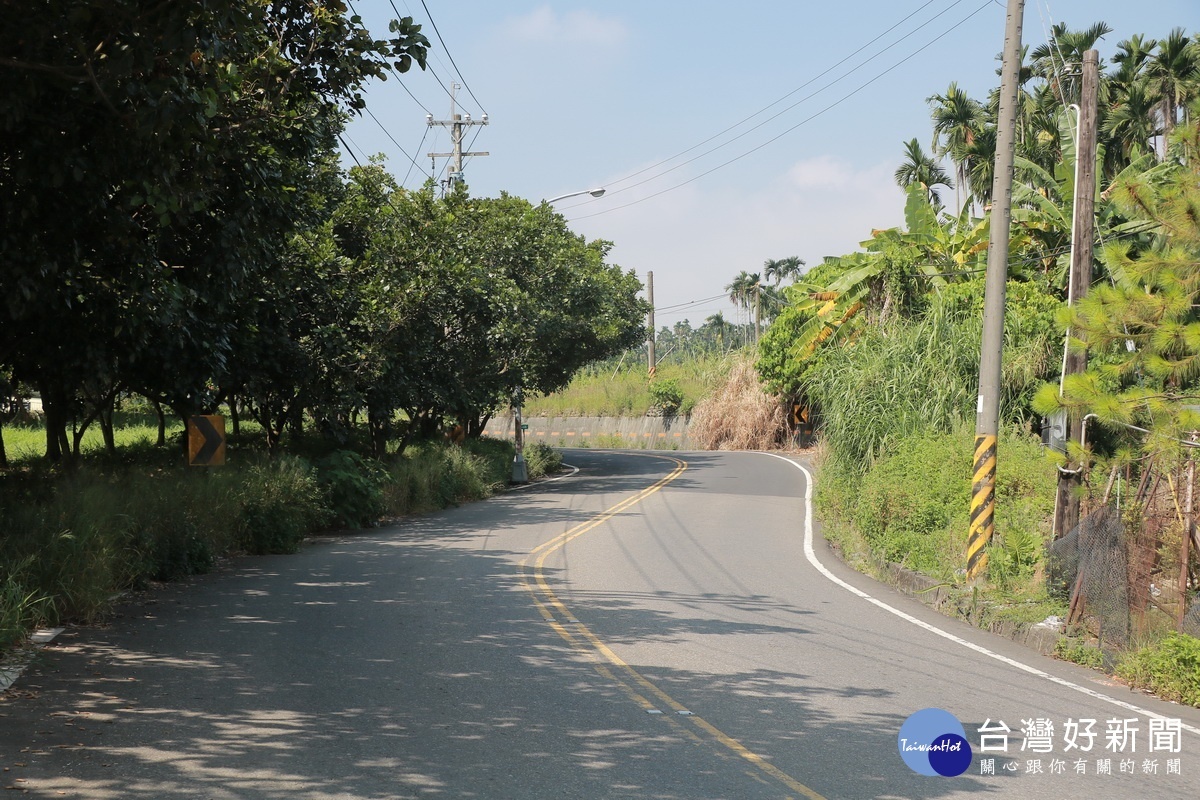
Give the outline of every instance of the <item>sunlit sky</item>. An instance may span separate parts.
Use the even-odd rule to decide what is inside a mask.
[[[659,326],[686,318],[697,328],[714,311],[736,318],[723,289],[740,270],[759,271],[765,260],[797,255],[813,266],[825,256],[853,252],[872,230],[902,223],[903,196],[892,176],[902,158],[902,144],[915,136],[928,151],[932,137],[927,98],[956,81],[981,101],[997,83],[998,56],[1003,44],[1005,4],[1002,0],[887,0],[717,3],[704,0],[353,0],[351,5],[380,39],[397,13],[419,21],[432,44],[430,69],[372,85],[367,95],[370,113],[350,123],[346,139],[358,159],[385,153],[389,170],[412,189],[433,175],[445,178],[446,159],[438,159],[434,173],[427,153],[451,150],[448,130],[426,126],[426,113],[441,121],[450,118],[450,82],[458,83],[458,110],[490,123],[467,130],[468,149],[491,154],[468,160],[463,171],[472,195],[495,196],[503,191],[536,201],[595,187],[606,187],[606,196],[557,202],[577,233],[614,242],[610,260],[642,277],[653,270]],[[1080,30],[1102,20],[1115,30],[1098,45],[1103,59],[1135,32],[1162,38],[1174,27],[1200,31],[1198,0],[1027,0],[1022,41],[1032,49],[1046,40],[1055,22]]]

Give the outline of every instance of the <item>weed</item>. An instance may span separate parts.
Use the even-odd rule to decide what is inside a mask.
[[[1103,651],[1099,647],[1080,641],[1064,637],[1059,639],[1055,645],[1055,657],[1094,669],[1103,669],[1105,665],[1105,659]]]
[[[384,488],[389,478],[387,468],[378,462],[364,457],[352,451],[340,450],[329,455],[317,462],[318,480],[324,494],[324,503],[329,508],[334,522],[344,527],[362,527],[377,520],[384,510]]]
[[[555,473],[562,467],[562,457],[560,453],[543,441],[534,441],[525,447],[524,454],[530,479]]]
[[[763,390],[752,362],[747,356],[734,362],[725,382],[717,391],[699,403],[693,412],[689,429],[689,437],[702,448],[713,450],[739,450],[770,449],[779,443],[784,426],[782,404]]]
[[[1182,633],[1172,632],[1159,642],[1125,654],[1117,664],[1116,675],[1135,688],[1147,689],[1162,698],[1193,706],[1200,707],[1200,639]]]
[[[323,502],[324,496],[313,469],[304,460],[294,456],[280,456],[273,460],[250,467],[245,474],[238,499],[240,507],[237,522],[240,543],[250,553],[256,554],[296,552],[305,535],[327,521],[330,513]]]
[[[12,565],[9,572],[0,583],[0,649],[18,641],[25,632],[45,621],[51,599],[36,589],[30,589],[27,585],[26,575],[34,559],[32,555],[20,562]]]

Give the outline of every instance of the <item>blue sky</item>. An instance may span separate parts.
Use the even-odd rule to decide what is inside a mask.
[[[429,73],[414,72],[394,79],[371,86],[367,96],[371,114],[351,122],[347,138],[358,157],[383,152],[390,170],[409,187],[419,186],[432,170],[426,153],[450,150],[448,132],[426,126],[426,112],[445,120],[450,113],[449,82],[467,83],[459,92],[460,108],[477,120],[486,110],[490,124],[469,130],[471,150],[490,152],[465,164],[466,180],[473,195],[494,196],[504,191],[535,201],[602,185],[609,193],[596,201],[565,200],[557,204],[579,234],[615,242],[611,260],[643,278],[652,269],[659,325],[687,318],[695,327],[716,310],[735,317],[728,299],[714,299],[740,270],[758,271],[765,260],[797,255],[813,266],[825,256],[851,252],[875,229],[901,224],[903,197],[892,178],[906,140],[916,137],[927,150],[932,136],[926,99],[956,81],[981,100],[998,81],[996,57],[1003,45],[1004,0],[888,0],[714,3],[703,0],[424,0],[392,0],[401,15],[415,17],[433,44]],[[1198,0],[1026,0],[1023,42],[1032,48],[1045,41],[1051,25],[1063,21],[1076,30],[1104,20],[1115,30],[1100,43],[1102,59],[1135,32],[1159,38],[1177,26],[1200,31]],[[396,14],[388,0],[352,0],[352,5],[377,37]]]

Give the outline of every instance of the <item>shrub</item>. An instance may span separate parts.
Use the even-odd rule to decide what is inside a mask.
[[[536,478],[555,473],[561,468],[562,462],[561,454],[545,442],[539,440],[525,445],[524,452],[529,478]]]
[[[1105,661],[1103,651],[1092,645],[1067,638],[1060,638],[1055,645],[1055,657],[1094,669],[1103,669]]]
[[[656,380],[649,385],[649,392],[653,402],[651,410],[656,411],[664,416],[672,416],[677,414],[683,403],[684,396],[678,381],[674,379]]]
[[[310,466],[302,459],[292,456],[279,456],[274,460],[251,467],[245,472],[240,490],[237,528],[241,545],[251,554],[286,553],[296,552],[306,534],[328,520],[330,512],[323,502],[324,494]]]
[[[413,446],[389,467],[390,479],[384,490],[384,504],[388,513],[394,515],[427,511],[489,496],[511,476],[512,447],[507,443],[489,439],[477,439],[460,446],[432,442]]]
[[[950,578],[965,565],[965,539],[969,514],[972,435],[967,425],[960,423],[952,433],[920,432],[896,438],[887,452],[861,472],[823,448],[816,485],[816,505],[826,522],[826,528],[845,547],[865,546],[876,558],[898,563],[936,577]],[[1055,489],[1054,471],[1036,439],[1007,430],[1001,437],[998,462],[996,536],[990,551],[989,576],[994,583],[1014,588],[1034,580],[1034,570],[1042,556]]]
[[[1200,707],[1200,639],[1173,631],[1160,642],[1126,654],[1117,666],[1116,674],[1135,688],[1145,688],[1164,699]]]
[[[341,450],[326,456],[317,463],[318,480],[324,494],[324,503],[330,510],[334,523],[347,527],[363,527],[376,521],[384,512],[384,488],[390,477],[387,468],[377,461],[365,458],[354,451]]]

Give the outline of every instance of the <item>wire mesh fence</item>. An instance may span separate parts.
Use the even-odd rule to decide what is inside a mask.
[[[1196,469],[1193,461],[1176,468],[1161,468],[1147,462],[1139,471],[1131,467],[1115,470],[1108,476],[1103,493],[1085,498],[1086,513],[1076,527],[1050,545],[1047,561],[1051,589],[1069,600],[1068,627],[1084,628],[1097,637],[1101,645],[1123,648],[1152,639],[1172,629],[1200,637],[1200,602],[1197,598],[1197,553],[1200,549],[1196,520]]]

